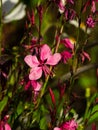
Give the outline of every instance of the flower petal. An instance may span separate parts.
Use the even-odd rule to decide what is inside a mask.
[[[41,87],[41,84],[38,82],[34,80],[32,80],[31,83],[34,90],[35,91],[40,91]]]
[[[56,54],[49,56],[51,57],[48,57],[46,64],[53,65],[59,64],[57,63],[60,61],[61,57],[60,53],[54,53]]]
[[[31,80],[35,80],[39,79],[42,75],[42,68],[40,67],[34,67],[36,68],[32,68],[30,71],[29,78]]]
[[[5,130],[11,130],[11,128],[9,124],[7,122],[5,125]]]
[[[27,66],[28,64],[31,68],[36,67],[39,65],[39,62],[36,56],[28,55],[24,58],[24,60],[27,64]]]
[[[57,127],[56,127],[52,130],[61,130],[61,128]]]
[[[52,53],[50,47],[46,44],[44,44],[41,48],[40,57],[42,61],[46,60]]]
[[[64,44],[66,48],[73,50],[74,48],[74,44],[72,44],[71,40],[68,38],[64,38],[66,39],[61,40],[61,44],[62,42]]]

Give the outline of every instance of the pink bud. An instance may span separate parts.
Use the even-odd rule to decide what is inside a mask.
[[[55,96],[51,88],[49,88],[49,92],[51,97],[52,102],[55,106],[56,103],[55,98]]]

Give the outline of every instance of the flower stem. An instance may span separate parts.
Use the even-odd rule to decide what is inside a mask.
[[[41,101],[41,99],[43,96],[44,95],[47,84],[50,77],[50,76],[49,74],[46,78],[44,85],[43,85],[41,90],[37,101],[35,107],[35,109],[38,108],[39,105]],[[60,37],[62,33],[63,29],[63,25],[62,25],[60,30],[60,34],[57,42],[56,47],[54,51],[56,53],[58,50],[60,42]],[[51,66],[50,66],[50,70],[51,72],[53,67]],[[56,31],[57,31],[57,30],[56,29]]]
[[[35,109],[37,109],[40,103],[41,99],[43,96],[45,92],[46,87],[50,76],[48,75],[43,86],[42,87],[42,88],[37,101],[35,105]],[[52,70],[52,67],[51,68]]]
[[[60,33],[58,39],[55,50],[55,53],[57,53],[59,47],[60,41],[60,37],[63,31],[64,26],[62,25],[60,29]]]

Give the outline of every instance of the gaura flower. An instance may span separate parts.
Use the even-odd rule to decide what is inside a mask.
[[[63,13],[65,9],[65,0],[60,0],[58,5],[60,13]]]
[[[96,22],[95,21],[92,17],[91,14],[87,19],[86,21],[87,27],[92,28],[94,27]]]
[[[76,130],[78,126],[77,122],[73,119],[71,120],[66,122],[61,125],[61,127],[55,127],[54,130]]]
[[[72,59],[72,53],[68,51],[64,51],[61,53],[62,57],[62,61],[65,63],[67,63],[67,62],[71,57]]]
[[[98,2],[98,0],[92,0],[91,5],[92,5],[91,8],[91,12],[95,13],[96,11],[96,2]]]
[[[59,12],[62,13],[64,12],[65,8],[66,0],[53,0],[57,5],[59,9]]]
[[[76,14],[76,12],[72,9],[65,9],[64,15],[66,20],[69,21],[69,20],[73,20],[75,18]]]
[[[52,130],[63,130],[60,128],[56,127]]]
[[[62,130],[65,130],[63,129],[68,130],[76,130],[76,129],[78,126],[74,119],[71,120],[66,122],[62,125]]]
[[[40,91],[41,85],[40,83],[35,80],[30,80],[26,83],[25,88],[25,90],[28,90],[31,86],[33,90],[36,91]]]
[[[62,41],[60,42],[64,44],[66,48],[73,50],[74,49],[74,45],[69,38],[65,38],[61,40]]]
[[[0,130],[11,130],[11,128],[9,124],[8,123],[0,122]]]
[[[28,64],[26,65],[30,66],[31,70],[30,69],[29,79],[32,80],[36,80],[40,78],[41,78],[42,74],[43,71],[46,77],[47,74],[50,74],[50,71],[48,66],[46,65],[50,65],[53,66],[57,64],[59,63],[57,62],[59,62],[61,58],[61,54],[60,53],[56,53],[52,55],[52,52],[50,48],[47,44],[42,45],[39,49],[39,54],[38,58],[36,55],[27,55],[24,59],[24,61]]]
[[[90,61],[91,60],[90,56],[87,52],[83,51],[82,50],[82,54],[81,52],[80,55],[82,60],[82,64],[85,60],[86,59],[88,59]]]

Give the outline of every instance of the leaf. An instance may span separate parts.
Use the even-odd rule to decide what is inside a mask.
[[[38,122],[39,124],[40,118],[40,110],[39,109],[35,111],[34,110],[32,117],[32,124],[35,124],[33,123]]]
[[[96,120],[98,120],[98,105],[95,105],[92,109],[92,111],[90,115],[90,117],[88,121],[88,124],[90,124]]]
[[[8,97],[6,95],[0,103],[0,112],[2,112],[4,108],[7,104],[8,100]]]
[[[40,129],[42,130],[46,130],[47,128],[47,123],[48,125],[46,118],[47,117],[43,117],[40,121]]]
[[[24,107],[22,102],[20,102],[17,107],[17,114],[20,115],[23,111]]]

